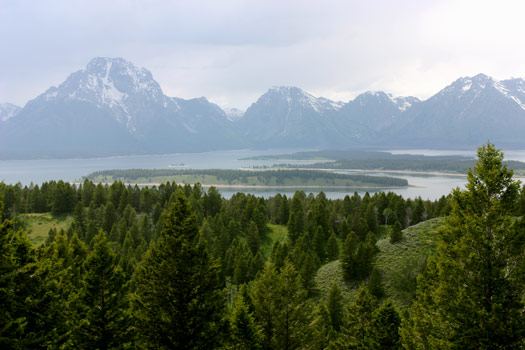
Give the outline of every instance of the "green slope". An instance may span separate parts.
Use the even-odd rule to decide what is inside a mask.
[[[426,257],[435,252],[435,236],[438,228],[444,224],[444,218],[436,218],[421,223],[408,228],[403,231],[403,240],[392,245],[387,236],[376,243],[380,250],[375,263],[383,273],[383,281],[387,298],[391,297],[397,306],[401,308],[407,308],[411,301],[410,286],[414,281],[418,271],[423,265]],[[356,295],[360,283],[356,282],[347,283],[343,280],[340,260],[324,264],[318,271],[315,280],[321,296],[325,297],[334,281],[339,285],[346,300],[352,300]]]

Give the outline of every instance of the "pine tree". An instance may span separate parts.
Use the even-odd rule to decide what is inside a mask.
[[[326,261],[326,240],[324,236],[323,228],[320,226],[318,226],[313,237],[312,241],[314,250],[318,257],[322,264]]]
[[[425,273],[418,281],[417,298],[411,310],[412,320],[404,323],[402,331],[403,343],[416,349],[430,348],[451,349],[516,349],[524,346],[525,332],[525,320],[523,294],[524,287],[523,270],[525,255],[525,233],[523,219],[517,221],[512,217],[519,195],[519,182],[512,180],[513,172],[503,164],[503,153],[495,149],[494,145],[489,143],[478,149],[478,161],[473,170],[468,170],[466,190],[455,189],[452,194],[451,203],[452,210],[445,226],[439,233],[437,255],[429,260]]]
[[[390,299],[387,299],[375,312],[373,316],[371,336],[378,349],[387,350],[398,350],[402,349],[400,338],[399,329],[401,322],[400,317],[394,305]]]
[[[383,297],[385,292],[384,293],[384,288],[382,280],[382,275],[380,270],[375,266],[374,266],[371,273],[368,283],[368,287],[370,294],[379,299]]]
[[[24,306],[24,301],[25,295],[21,294],[20,281],[27,281],[24,265],[31,262],[28,256],[20,255],[16,248],[23,242],[18,242],[17,235],[12,229],[12,221],[8,220],[2,221],[3,203],[0,199],[0,346],[5,349],[21,349],[19,342],[23,338],[27,320],[25,318],[27,310]],[[23,250],[28,251],[31,246],[27,246]]]
[[[257,254],[258,251],[261,243],[261,239],[259,233],[259,231],[255,222],[251,221],[248,227],[247,233],[246,242],[251,251],[253,255]]]
[[[335,333],[331,325],[330,315],[325,304],[324,303],[320,303],[313,316],[313,320],[309,327],[308,333],[309,337],[302,342],[307,343],[303,348],[314,350],[322,350],[327,349],[330,342],[335,336]]]
[[[312,294],[315,287],[315,283],[314,279],[319,266],[316,262],[318,262],[318,259],[316,259],[315,254],[310,250],[306,255],[300,267],[299,273],[302,286],[308,294],[308,296]]]
[[[333,283],[329,291],[327,302],[327,307],[330,318],[331,326],[335,332],[339,332],[341,328],[343,321],[343,315],[344,311],[343,308],[343,300],[341,291],[337,284]]]
[[[243,295],[239,293],[236,298],[234,307],[229,319],[230,323],[230,333],[229,331],[230,338],[228,348],[239,350],[256,350],[261,348],[262,334],[252,314],[249,310],[248,306],[244,301]]]
[[[273,340],[275,332],[277,312],[277,306],[275,302],[278,296],[277,289],[279,284],[277,272],[273,264],[269,263],[265,267],[263,271],[254,282],[251,291],[251,297],[254,307],[254,314],[258,323],[262,330],[262,344],[264,350],[273,349]]]
[[[286,261],[279,275],[278,281],[279,281],[277,292],[276,307],[277,313],[275,319],[275,328],[274,339],[275,349],[291,350],[300,348],[303,341],[306,337],[308,330],[307,326],[310,322],[310,318],[311,308],[307,298],[307,292],[301,287],[300,279],[293,265]]]
[[[127,291],[124,273],[117,263],[115,254],[111,248],[104,232],[101,231],[94,239],[94,248],[89,254],[84,264],[85,273],[78,294],[73,297],[72,303],[75,311],[73,325],[72,335],[69,346],[81,349],[119,349],[124,348],[131,343],[131,319],[128,308]]]
[[[136,291],[133,300],[133,311],[136,321],[139,341],[145,348],[170,349],[194,349],[211,348],[216,346],[218,330],[223,308],[224,298],[219,277],[219,267],[210,259],[203,244],[198,242],[198,230],[195,216],[181,190],[177,190],[175,200],[170,203],[170,209],[165,216],[161,236],[155,245],[150,248],[135,273]]]
[[[362,285],[355,301],[350,304],[345,315],[344,324],[339,338],[332,345],[332,349],[376,349],[377,345],[372,332],[373,328],[374,314],[377,304],[376,299],[369,293],[367,288]]]
[[[338,259],[339,257],[339,245],[336,237],[334,232],[332,232],[329,239],[328,239],[326,247],[327,256],[327,260],[329,261],[333,261]]]
[[[394,244],[402,240],[402,227],[398,220],[396,221],[392,227],[392,229],[390,233],[390,243]]]
[[[359,244],[359,240],[355,233],[352,230],[348,235],[344,243],[343,250],[341,258],[341,262],[343,273],[344,279],[348,281],[357,278],[358,274],[358,269],[356,256]]]
[[[306,292],[301,286],[299,276],[291,263],[286,261],[279,274],[272,264],[267,264],[263,272],[254,282],[251,295],[253,301],[256,319],[263,331],[263,349],[298,349],[306,337],[310,320],[311,308],[307,298]]]

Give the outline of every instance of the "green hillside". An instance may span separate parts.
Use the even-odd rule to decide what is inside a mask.
[[[380,250],[375,263],[383,273],[383,280],[386,296],[391,297],[398,306],[402,308],[409,306],[413,294],[413,288],[418,271],[423,266],[427,256],[431,255],[435,250],[435,235],[439,227],[444,224],[444,218],[436,218],[411,226],[403,231],[403,240],[392,245],[387,236],[376,243]],[[340,260],[324,264],[318,271],[315,280],[321,296],[326,296],[332,284],[337,283],[341,288],[344,298],[348,300],[355,298],[360,283],[356,282],[347,283],[343,280]]]

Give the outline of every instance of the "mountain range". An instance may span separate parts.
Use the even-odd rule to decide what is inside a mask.
[[[220,149],[290,147],[321,148],[473,148],[489,140],[501,147],[525,148],[525,79],[497,80],[482,74],[458,79],[427,100],[422,101],[415,97],[395,97],[384,92],[366,92],[345,103],[314,96],[296,87],[272,87],[243,113],[237,109],[223,110],[203,97],[188,100],[166,96],[149,71],[135,66],[122,58],[99,58],[90,61],[85,69],[73,73],[59,86],[50,88],[21,108],[8,103],[0,104],[0,159],[78,157],[206,151]]]

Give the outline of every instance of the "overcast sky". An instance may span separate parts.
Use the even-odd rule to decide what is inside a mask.
[[[407,0],[359,1],[212,0],[148,1],[99,0],[79,1],[40,1],[0,0],[0,101],[23,105],[53,85],[58,85],[72,72],[83,68],[95,56],[121,57],[150,70],[167,95],[185,98],[204,96],[221,106],[245,109],[269,88],[278,85],[298,86],[312,94],[346,102],[366,90],[381,90],[397,95],[411,95],[426,99],[461,76],[471,76],[481,72],[499,79],[525,76],[525,34],[524,25],[525,1],[460,1],[411,1]]]

